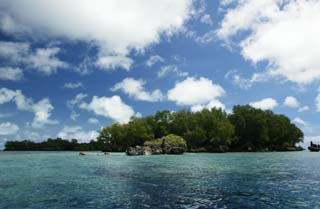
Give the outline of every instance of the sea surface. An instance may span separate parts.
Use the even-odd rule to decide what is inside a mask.
[[[54,209],[127,208],[133,209],[154,208],[285,208],[291,209],[298,208],[320,208],[320,153],[300,152],[244,153],[209,154],[195,154],[152,156],[127,156],[121,153],[113,153],[107,156],[98,156],[96,152],[91,152],[86,156],[79,156],[79,152],[0,152],[0,209],[20,209],[24,208],[37,209]]]

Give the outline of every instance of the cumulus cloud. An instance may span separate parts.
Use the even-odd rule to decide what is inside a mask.
[[[77,119],[80,115],[81,114],[79,114],[75,111],[75,107],[80,105],[87,96],[88,98],[88,95],[83,93],[78,93],[73,99],[69,100],[66,102],[67,106],[71,111],[70,118],[71,120],[76,121]]]
[[[293,96],[289,96],[287,97],[286,97],[284,102],[283,104],[288,107],[294,108],[298,108],[300,105],[299,101],[294,97]]]
[[[89,104],[84,102],[80,104],[80,108],[90,111],[94,112],[96,115],[100,115],[105,117],[110,118],[120,123],[125,123],[129,122],[131,117],[135,115],[133,108],[123,102],[119,96],[105,97],[100,97],[94,96]]]
[[[231,70],[226,73],[224,78],[229,81],[234,85],[237,86],[242,89],[248,89],[252,87],[254,83],[265,81],[268,79],[268,75],[267,75],[263,73],[255,73],[249,78],[244,78],[238,70]]]
[[[75,98],[71,99],[73,100],[69,100],[67,101],[67,105],[70,109],[71,108],[81,103],[82,103],[83,100],[87,97],[88,97],[88,95],[83,93],[80,93],[76,95]]]
[[[149,67],[150,67],[159,62],[164,62],[164,60],[161,56],[157,55],[152,55],[154,56],[150,56],[148,60],[147,60],[145,64]]]
[[[192,106],[191,109],[192,112],[197,112],[202,110],[205,109],[218,108],[216,109],[220,108],[224,110],[226,109],[225,105],[221,102],[218,100],[213,100],[211,101],[207,104],[204,105],[200,104]]]
[[[82,127],[78,126],[64,126],[64,128],[56,135],[59,137],[63,139],[67,139],[69,140],[76,139],[81,143],[86,143],[91,141],[92,140],[96,140],[96,139],[98,136],[99,135],[97,131],[84,131]]]
[[[300,107],[298,110],[298,112],[304,112],[309,110],[310,109],[309,106],[302,106],[304,107]]]
[[[10,61],[10,64],[17,66],[23,65],[28,68],[33,69],[43,74],[48,75],[56,73],[59,68],[65,68],[69,65],[67,63],[60,60],[57,56],[61,48],[55,47],[43,48],[39,48],[33,51],[29,43],[15,42],[8,42],[0,41],[0,57],[4,58],[8,61]]]
[[[202,22],[202,23],[210,25],[210,26],[213,25],[213,22],[210,15],[209,14],[205,14],[200,18],[200,22]]]
[[[320,88],[318,91],[318,94],[315,101],[316,103],[316,108],[317,112],[320,112]]]
[[[78,120],[76,119],[81,115],[76,112],[77,111],[72,110],[70,115],[70,119],[74,121]]]
[[[16,105],[18,110],[28,111],[34,113],[34,119],[31,125],[35,128],[40,128],[47,124],[56,124],[57,122],[56,120],[52,120],[51,118],[52,112],[54,108],[48,98],[45,98],[36,103],[30,98],[25,97],[23,93],[19,90],[15,91],[7,88],[1,88],[0,91],[0,104],[2,104],[10,102],[15,102]]]
[[[103,57],[99,57],[96,63],[98,67],[102,68],[103,69],[110,69],[114,70],[118,68],[120,68],[124,69],[128,71],[130,70],[132,63],[133,65],[133,60],[127,57],[123,56],[101,56]]]
[[[294,122],[300,125],[307,126],[308,124],[308,123],[304,121],[304,120],[299,117],[297,117],[293,119],[293,123]]]
[[[19,126],[13,123],[7,122],[2,122],[4,123],[0,123],[0,134],[1,136],[6,135],[12,135],[16,134],[19,130]]]
[[[160,101],[163,99],[163,95],[161,91],[158,89],[151,92],[147,91],[144,86],[146,82],[144,80],[131,78],[127,78],[120,82],[118,83],[110,90],[115,91],[120,90],[127,94],[131,97],[137,100],[153,102]]]
[[[205,108],[209,109],[214,108],[220,108],[225,109],[225,105],[220,101],[219,102],[219,97],[223,96],[225,93],[224,89],[220,86],[214,83],[210,80],[206,78],[202,77],[198,79],[192,77],[188,77],[183,81],[176,83],[174,88],[168,91],[168,100],[173,101],[178,105],[184,105],[191,106],[191,111],[195,112],[200,111]]]
[[[64,84],[64,88],[74,89],[78,88],[82,88],[85,86],[80,82],[69,82]]]
[[[0,8],[4,9],[4,13],[12,19],[18,24],[21,22],[30,28],[33,33],[41,34],[45,33],[55,37],[65,37],[72,40],[79,40],[88,42],[98,46],[99,52],[99,57],[112,56],[128,56],[132,50],[142,52],[147,47],[153,44],[159,43],[162,36],[170,37],[178,32],[183,30],[186,22],[191,18],[193,11],[193,0],[179,0],[175,1],[167,0],[134,0],[130,1],[120,0],[97,0],[94,4],[89,0],[84,0],[80,1],[76,0],[63,1],[47,0],[48,1],[38,0],[23,1],[15,0],[4,0],[0,2]],[[99,66],[109,68],[121,67],[127,69],[129,65],[123,65],[116,59],[98,59]]]
[[[89,118],[88,121],[88,123],[93,124],[98,124],[99,122],[99,120],[95,118]]]
[[[251,101],[250,106],[264,110],[268,110],[269,109],[271,110],[278,106],[278,104],[276,100],[272,98],[266,98],[259,101],[253,102],[252,103]]]
[[[318,38],[320,35],[320,28],[315,26],[320,20],[320,2],[316,0],[305,1],[287,0],[289,1],[277,0],[260,1],[252,0],[233,0],[228,2],[224,2],[223,6],[228,5],[226,12],[218,30],[216,32],[217,36],[228,44],[238,44],[242,51],[242,56],[253,63],[268,62],[266,73],[271,77],[281,77],[293,82],[304,84],[310,83],[320,78],[320,62],[318,58],[320,51],[320,45]],[[233,6],[229,7],[231,2]]]
[[[22,79],[23,77],[23,72],[20,68],[4,67],[0,67],[0,80],[1,80],[18,81]]]
[[[201,36],[197,36],[195,39],[195,41],[201,44],[206,44],[210,43],[214,41],[216,36],[216,32],[213,30],[211,30],[207,32]]]
[[[45,98],[38,102],[33,105],[33,109],[35,116],[32,125],[35,128],[42,128],[44,125],[49,124],[56,124],[59,122],[51,119],[51,112],[52,112],[54,108],[50,102],[51,101],[47,98]]]
[[[158,77],[161,78],[167,76],[167,75],[172,76],[174,74],[175,74],[180,77],[184,77],[188,76],[188,73],[186,72],[184,72],[178,69],[179,68],[175,65],[169,65],[161,67],[160,71],[158,73]]]

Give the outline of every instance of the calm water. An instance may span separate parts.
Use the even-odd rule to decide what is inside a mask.
[[[320,153],[299,152],[283,153],[239,153],[217,154],[187,154],[179,156],[149,156],[129,157],[122,154],[113,154],[109,156],[89,156],[81,157],[75,152],[0,152],[0,209],[11,208],[56,209],[71,208],[77,209],[86,208],[215,208],[320,208]]]

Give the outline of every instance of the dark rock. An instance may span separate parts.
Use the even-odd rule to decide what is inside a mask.
[[[150,147],[152,148],[152,154],[155,155],[159,154],[163,154],[163,150],[161,146],[154,146]]]
[[[200,148],[192,148],[188,151],[197,153],[200,152],[208,152],[207,148],[203,147],[198,147]]]
[[[166,149],[164,153],[165,154],[182,154],[186,151],[185,148],[179,147],[170,147]]]
[[[135,146],[137,147],[128,147],[126,151],[126,154],[132,156],[140,155],[144,155],[144,151],[143,147],[139,146]]]

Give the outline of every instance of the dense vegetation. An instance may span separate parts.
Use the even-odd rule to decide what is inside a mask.
[[[10,141],[6,142],[5,146],[5,150],[8,151],[14,151],[12,150],[20,151],[24,151],[28,150],[33,151],[83,151],[96,150],[100,150],[103,145],[101,141],[97,141],[91,140],[90,143],[78,143],[76,139],[74,139],[70,141],[61,139],[62,138],[59,138],[55,139],[48,139],[47,141],[39,142],[34,142],[29,140],[19,141]]]
[[[187,144],[185,140],[181,137],[173,134],[168,134],[170,135],[164,136],[164,137],[149,141],[144,142],[144,146],[157,147],[161,146],[178,147],[187,148]]]
[[[128,124],[120,124],[116,123],[106,127],[101,130],[98,139],[87,144],[80,144],[59,139],[46,141],[41,143],[35,143],[30,141],[18,142],[7,142],[6,147],[7,150],[87,150],[123,151],[130,146],[142,145],[150,143],[156,143],[155,139],[159,139],[170,134],[174,134],[180,136],[185,139],[189,150],[194,151],[200,150],[207,151],[217,151],[222,147],[226,147],[231,151],[239,151],[250,150],[254,151],[269,150],[290,150],[295,148],[295,145],[303,140],[303,132],[293,124],[286,116],[274,114],[272,111],[264,111],[247,105],[245,106],[235,106],[232,114],[228,114],[224,111],[220,109],[205,109],[199,112],[194,113],[189,111],[183,110],[177,112],[163,111],[159,111],[153,116],[149,116],[141,118],[133,118]]]
[[[232,151],[237,151],[250,150],[254,151],[267,150],[289,150],[294,148],[296,144],[303,140],[303,132],[293,124],[286,116],[274,114],[272,111],[264,111],[247,105],[245,106],[235,106],[232,114],[228,114],[224,111],[220,109],[205,109],[199,112],[194,113],[189,111],[183,110],[177,112],[163,111],[158,112],[153,116],[149,116],[142,118],[134,118],[127,124],[120,125],[116,123],[101,130],[98,140],[106,142],[105,149],[110,151],[115,150],[120,151],[125,150],[128,146],[142,145],[147,141],[164,137],[169,134],[174,134],[183,137],[186,141],[189,150],[217,151],[222,146],[227,147]]]

